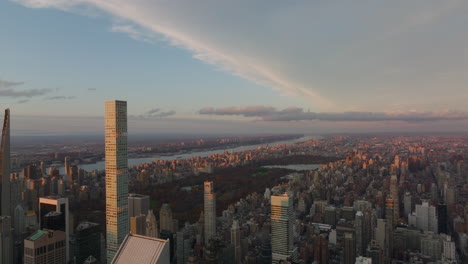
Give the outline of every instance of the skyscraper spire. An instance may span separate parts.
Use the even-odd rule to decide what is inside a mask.
[[[1,216],[11,216],[11,210],[10,205],[11,201],[10,194],[10,141],[10,110],[6,108],[5,113],[2,134],[1,143],[0,166],[1,196]]]

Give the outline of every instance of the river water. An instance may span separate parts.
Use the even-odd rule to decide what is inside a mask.
[[[290,140],[273,142],[266,144],[261,144],[241,146],[233,148],[227,149],[221,149],[205,151],[197,152],[186,153],[174,155],[142,158],[132,158],[128,159],[128,166],[130,167],[146,163],[152,162],[156,160],[167,160],[186,159],[197,156],[202,157],[206,157],[214,154],[221,153],[226,151],[233,152],[238,152],[248,150],[252,150],[257,148],[261,146],[265,146],[288,145],[313,139],[319,138],[319,136],[306,136],[299,138]],[[96,170],[105,170],[105,161],[100,161],[93,164],[81,164],[77,166],[87,171]],[[64,173],[64,167],[57,167],[61,173]]]

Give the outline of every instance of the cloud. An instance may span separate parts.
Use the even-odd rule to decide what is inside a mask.
[[[207,115],[237,115],[247,117],[255,117],[259,120],[264,121],[295,121],[314,120],[339,122],[354,121],[365,122],[388,121],[400,121],[413,122],[432,121],[455,120],[464,120],[468,119],[468,112],[449,111],[433,112],[411,111],[374,112],[313,112],[305,111],[301,108],[296,107],[292,107],[281,110],[278,110],[272,107],[258,106],[250,106],[246,107],[231,107],[219,108],[205,107],[200,110],[198,114]]]
[[[129,115],[130,120],[131,119],[144,120],[152,120],[159,119],[175,115],[176,113],[177,112],[172,110],[168,111],[160,111],[162,110],[158,108],[154,108],[147,111],[143,114],[139,115]]]
[[[7,88],[20,85],[24,83],[25,82],[16,82],[4,80],[0,79],[0,89]]]
[[[45,100],[69,100],[74,99],[77,97],[75,96],[53,96],[51,97],[45,98]]]
[[[210,0],[190,1],[106,0],[15,0],[25,6],[33,8],[56,8],[72,12],[82,13],[99,11],[112,17],[111,31],[127,34],[134,39],[153,43],[162,39],[173,45],[190,51],[194,57],[221,70],[273,89],[285,95],[296,97],[317,109],[324,110],[351,109],[356,106],[372,105],[377,109],[388,103],[398,101],[406,105],[421,105],[428,101],[449,94],[453,95],[445,101],[450,103],[460,91],[460,86],[468,81],[465,68],[468,61],[466,54],[468,39],[462,21],[468,10],[468,2],[455,0],[440,1],[436,0],[395,1],[351,3],[342,3],[314,1],[272,1],[267,3],[259,0],[222,1]],[[447,72],[451,74],[450,78],[445,79],[440,76]],[[459,100],[460,105],[467,100]]]
[[[6,89],[4,90],[0,90],[0,96],[17,98],[18,97],[28,97],[28,98],[46,95],[52,91],[51,89],[34,89],[18,91],[11,89]]]
[[[216,108],[208,107],[202,108],[199,112],[200,114],[207,115],[241,115],[247,117],[263,116],[275,113],[275,108],[270,106],[249,106],[245,107],[230,107],[220,108],[214,109]]]
[[[86,90],[91,91],[97,91],[97,89],[95,88],[89,88]]]
[[[26,99],[24,100],[20,100],[15,103],[17,104],[23,104],[28,102],[31,100]]]

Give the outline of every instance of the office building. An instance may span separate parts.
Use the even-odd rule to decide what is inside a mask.
[[[1,263],[13,263],[13,233],[11,217],[9,216],[0,216],[0,238],[1,254],[0,259]]]
[[[129,217],[132,217],[137,216],[142,214],[146,216],[148,212],[149,208],[149,197],[150,196],[131,193],[128,197],[128,211]]]
[[[359,256],[364,256],[367,245],[365,244],[364,237],[365,232],[364,225],[364,214],[360,211],[359,210],[356,214],[354,224],[355,230],[356,250],[356,255]]]
[[[240,227],[237,220],[234,220],[231,229],[231,243],[234,247],[234,255],[235,259],[234,263],[236,264],[240,264],[241,262],[242,257],[241,250],[241,244],[240,231]]]
[[[348,232],[344,234],[343,248],[343,263],[346,264],[354,264],[356,261],[356,243],[355,238],[352,233]]]
[[[174,221],[171,208],[169,204],[166,203],[162,205],[160,211],[160,231],[168,231],[174,233],[175,231],[174,225]]]
[[[69,207],[68,198],[60,197],[51,196],[47,197],[39,197],[39,211],[40,229],[45,229],[46,226],[49,225],[54,228],[57,228],[57,230],[65,232],[66,248],[66,258],[68,262],[70,260],[69,251],[69,237],[70,233],[69,226]],[[57,213],[50,213],[55,212]]]
[[[76,226],[74,238],[72,241],[72,245],[74,254],[74,259],[75,263],[83,263],[91,257],[99,259],[101,255],[101,227],[99,224],[90,222],[82,222]]]
[[[407,218],[408,218],[412,211],[412,197],[410,193],[408,192],[406,192],[404,196],[404,213],[405,213],[404,217]]]
[[[216,195],[214,191],[214,187],[213,182],[208,182],[204,182],[204,232],[205,244],[212,238],[216,235]]]
[[[394,208],[393,210],[394,203],[393,199],[391,195],[389,195],[386,200],[386,210],[385,217],[386,215],[385,232],[385,258],[387,263],[390,263],[392,258],[393,258],[393,241],[394,219]]]
[[[372,263],[382,263],[383,257],[383,251],[381,247],[377,244],[377,241],[373,240],[372,240],[368,246],[366,256],[367,256],[372,259]]]
[[[392,196],[393,200],[393,215],[394,215],[393,219],[393,223],[396,225],[398,222],[400,216],[399,203],[399,196],[398,179],[396,175],[392,175],[390,179],[390,195]]]
[[[45,230],[39,230],[24,240],[24,264],[61,264],[66,263],[66,250],[67,252],[66,243],[66,236],[65,232],[61,231]]]
[[[272,254],[272,263],[276,264],[282,261],[295,258],[296,251],[293,245],[293,198],[285,194],[280,195],[271,195],[271,232]]]
[[[131,234],[129,234],[125,238],[116,254],[114,259],[107,263],[114,264],[127,264],[131,263],[146,264],[170,264],[170,259],[169,240],[165,240],[153,238]]]
[[[106,101],[105,106],[105,166],[106,174],[105,178],[106,190],[106,231],[107,253],[107,263],[111,262],[125,237],[129,232],[128,201],[128,171],[127,148],[127,102],[115,100],[113,101]]]
[[[156,218],[153,212],[153,210],[148,210],[147,217],[146,215],[146,220],[145,235],[149,237],[155,238],[159,238],[159,234],[157,224]]]
[[[438,219],[436,213],[436,207],[431,205],[427,201],[423,201],[422,204],[416,205],[415,211],[409,217],[409,226],[415,227],[424,231],[430,231],[438,234]]]
[[[146,233],[146,216],[143,214],[141,214],[130,218],[130,233],[140,235],[145,235]]]

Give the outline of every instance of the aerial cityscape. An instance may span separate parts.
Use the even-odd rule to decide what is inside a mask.
[[[0,2],[0,43],[0,105],[2,126],[0,148],[0,264],[399,264],[468,264],[468,81],[466,73],[468,62],[468,2],[423,0],[374,3],[290,2],[234,1],[12,0]]]

